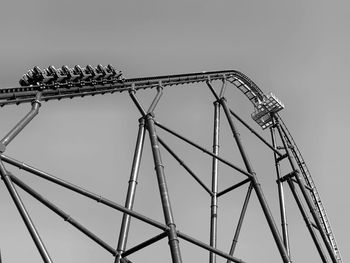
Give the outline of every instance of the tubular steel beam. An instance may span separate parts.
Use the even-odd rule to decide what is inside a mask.
[[[282,234],[285,246],[288,252],[288,255],[291,256],[290,251],[288,228],[286,212],[285,202],[283,184],[280,174],[280,166],[277,154],[274,151],[274,156],[277,179],[278,191],[279,200],[280,212],[281,220]],[[276,149],[276,140],[275,131],[273,127],[270,128],[272,144],[275,149]]]
[[[232,256],[233,256],[238,240],[241,230],[243,223],[243,222],[247,209],[251,194],[253,187],[253,186],[254,185],[250,184],[245,198],[240,216],[236,229],[232,243],[229,254]],[[229,263],[232,261],[228,260],[227,259],[227,263]]]
[[[230,108],[230,113],[251,132],[259,139],[268,147],[276,154],[281,157],[283,155],[280,152],[269,143],[257,132],[252,128],[241,118],[232,110]]]
[[[154,162],[158,183],[165,221],[168,228],[168,236],[170,249],[173,263],[182,263],[181,253],[180,252],[179,241],[177,237],[176,228],[174,220],[168,191],[165,177],[164,168],[162,163],[161,156],[158,143],[154,120],[152,115],[148,114],[146,118],[147,129],[148,131],[151,144]]]
[[[54,176],[39,170],[33,167],[9,157],[2,154],[0,156],[2,160],[21,169],[22,169],[40,177],[68,189],[73,191],[97,202],[112,208],[119,211],[130,215],[146,223],[164,231],[167,230],[167,226],[154,220],[134,211],[128,209],[123,206],[116,203],[108,199],[77,186]]]
[[[138,176],[139,170],[143,149],[145,134],[145,121],[142,117],[139,121],[139,127],[133,160],[131,172],[129,182],[126,200],[125,203],[125,207],[132,210],[135,197],[137,182],[138,184]],[[130,215],[124,213],[122,220],[117,248],[117,254],[115,262],[119,262],[121,255],[125,250],[129,231],[130,221],[131,220]]]
[[[166,232],[162,232],[162,233],[147,240],[133,247],[122,253],[122,257],[125,257],[130,255],[152,244],[159,241],[160,240],[168,236],[168,233]]]
[[[321,224],[320,219],[317,215],[312,201],[303,182],[302,181],[298,167],[290,151],[284,138],[285,132],[284,134],[283,129],[281,125],[279,123],[277,118],[276,120],[276,125],[283,144],[287,153],[289,162],[292,168],[295,173],[295,179],[296,179],[303,196],[307,204],[313,218],[318,228],[321,235],[323,241],[331,258],[333,263],[337,263],[337,259],[332,247],[327,237],[326,233],[325,233]]]
[[[40,254],[42,258],[45,263],[52,263],[52,261],[48,253],[46,248],[39,235],[23,203],[15,188],[11,179],[2,162],[1,160],[0,162],[0,172],[3,182],[4,180],[5,185],[11,196],[22,218]]]
[[[248,178],[244,180],[222,191],[217,194],[217,197],[221,197],[220,196],[225,194],[245,184],[252,181],[250,180],[252,179]]]
[[[153,112],[157,105],[159,101],[162,96],[163,92],[163,88],[159,83],[159,86],[157,88],[157,93],[148,110],[147,113],[153,113]]]
[[[216,156],[208,150],[195,143],[179,134],[172,130],[166,127],[158,122],[155,122],[155,125],[168,132],[178,138],[186,142],[196,148],[200,150],[214,158],[218,159],[218,160],[234,169],[239,172],[249,177],[249,179],[253,175],[249,173],[238,167],[234,165],[228,161],[218,156]]]
[[[323,251],[322,247],[313,227],[313,225],[307,214],[302,202],[296,189],[293,183],[289,178],[287,181],[293,195],[296,201],[298,207],[304,220],[307,227],[313,240],[317,250],[321,258],[323,263],[327,263],[328,261],[324,251]]]
[[[278,248],[283,261],[285,263],[291,262],[290,258],[284,244],[276,225],[271,212],[269,208],[260,184],[254,171],[251,165],[245,150],[241,141],[240,136],[235,126],[231,117],[230,112],[226,104],[226,98],[221,98],[220,102],[223,107],[226,116],[228,121],[235,140],[236,142],[247,170],[249,174],[252,174],[252,182],[254,189],[256,193],[269,226],[275,241]]]
[[[131,90],[130,88],[129,94],[134,103],[140,112],[143,117],[147,116],[145,111],[139,102],[136,96],[135,95],[136,91],[134,87],[134,85]]]
[[[232,261],[238,263],[244,263],[246,262],[242,260],[232,256],[222,251],[212,247],[208,245],[203,242],[196,239],[178,231],[177,232],[178,237],[179,237],[193,244],[203,248],[204,249],[214,253],[224,258]]]
[[[217,195],[218,193],[218,159],[213,157],[212,162],[212,187],[211,191],[213,193],[211,197],[210,224],[210,246],[216,248],[217,244],[217,233],[218,199]],[[214,104],[214,116],[213,139],[213,154],[218,157],[219,154],[219,142],[220,120],[220,104],[216,101]],[[209,263],[216,263],[216,254],[209,252]]]
[[[2,145],[6,146],[19,134],[34,117],[38,114],[39,110],[41,104],[40,103],[41,94],[39,91],[36,95],[35,100],[32,101],[32,108],[26,116],[9,132],[0,142]]]
[[[94,241],[113,255],[117,254],[116,253],[115,249],[109,245],[90,231],[74,219],[69,215],[52,203],[45,198],[37,192],[15,176],[9,173],[9,175],[12,181],[22,189],[32,196],[62,218],[83,233]]]
[[[212,192],[199,178],[184,162],[184,161],[178,157],[172,149],[158,136],[158,141],[173,157],[178,161],[180,165],[184,167],[184,168],[206,191],[209,195],[212,195]]]

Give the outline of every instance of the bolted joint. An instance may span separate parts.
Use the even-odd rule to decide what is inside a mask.
[[[146,116],[145,116],[147,120],[153,119],[151,120],[153,120],[155,116],[154,112],[149,112],[149,114],[148,112]]]
[[[132,93],[132,94],[136,94],[135,84],[133,83],[130,88],[129,90],[129,94]]]
[[[41,102],[39,100],[35,99],[31,102],[32,107],[33,106],[36,106],[41,107]]]
[[[145,124],[145,117],[142,117],[138,119],[139,125],[140,126],[144,126]]]
[[[221,104],[225,102],[226,104],[227,100],[226,97],[222,97],[218,100]]]

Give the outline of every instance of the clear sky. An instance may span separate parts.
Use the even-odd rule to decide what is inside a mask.
[[[349,92],[347,87],[350,66],[349,1],[300,1],[255,0],[249,1],[156,1],[96,1],[84,0],[39,1],[2,0],[0,12],[0,87],[16,86],[23,73],[37,65],[43,68],[48,66],[112,64],[124,72],[125,77],[135,77],[226,69],[240,70],[254,80],[265,93],[272,92],[287,106],[281,114],[295,139],[310,169],[328,214],[345,262],[350,257],[348,191],[349,177],[347,168],[350,129],[348,100]],[[114,95],[44,103],[38,116],[8,148],[6,154],[82,186],[123,204],[136,136],[139,115],[126,93]],[[205,146],[211,148],[212,116],[212,98],[204,84],[186,88],[174,88],[166,92],[155,115],[159,120]],[[55,262],[114,262],[111,256],[23,192],[19,191],[52,257]],[[209,215],[209,198],[165,152],[164,160],[176,221],[179,229],[207,242]],[[10,170],[114,246],[117,242],[121,213],[107,209],[51,184],[8,166]],[[1,218],[0,223],[0,248],[4,262],[40,262],[40,258],[3,184],[0,191]],[[250,262],[281,262],[254,194],[250,205],[236,256]],[[241,134],[247,145],[247,150],[274,213],[277,202],[272,153],[261,146],[248,132],[241,128]],[[148,138],[147,139],[135,206],[136,210],[162,221],[161,209],[154,177]],[[290,206],[289,221],[293,262],[319,262],[304,225],[288,193]],[[219,248],[228,251],[234,227],[244,195],[244,190],[223,198],[219,206]],[[169,142],[210,185],[210,158],[200,155],[164,134]],[[1,123],[0,132],[4,135],[29,109],[28,105],[3,107],[0,112]],[[167,241],[129,258],[134,261],[170,262]],[[230,100],[230,106],[248,120],[253,109],[245,97],[231,90],[227,95]],[[129,245],[145,240],[157,232],[141,223],[134,221]],[[229,133],[222,131],[222,151],[227,157],[243,167]],[[184,262],[207,260],[207,253],[181,241]],[[220,187],[230,186],[234,181],[229,170],[220,166]],[[152,94],[140,92],[139,97],[146,106]],[[274,214],[278,225],[280,215]],[[223,119],[223,131],[227,126]],[[264,136],[269,137],[267,130]]]

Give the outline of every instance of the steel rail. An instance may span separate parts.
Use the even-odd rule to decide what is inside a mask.
[[[245,85],[261,100],[264,98],[264,94],[254,82],[241,72],[234,70],[224,70],[220,71],[216,71],[192,73],[135,78],[131,78],[120,81],[99,81],[93,80],[76,83],[68,82],[52,84],[44,84],[28,86],[12,87],[0,89],[0,107],[12,104],[30,103],[34,98],[38,90],[42,90],[42,101],[55,100],[66,98],[71,98],[89,96],[93,96],[93,95],[128,91],[134,87],[135,90],[153,88],[161,85],[167,87],[200,82],[204,82],[210,80],[217,80],[225,78],[238,80]]]

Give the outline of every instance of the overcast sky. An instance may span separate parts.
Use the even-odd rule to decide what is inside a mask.
[[[2,0],[0,12],[0,87],[17,86],[19,78],[29,69],[36,65],[42,68],[49,66],[111,64],[123,71],[125,78],[228,69],[240,70],[254,80],[265,93],[273,92],[287,106],[281,113],[308,164],[329,216],[344,262],[349,258],[350,244],[348,237],[350,216],[348,201],[348,164],[349,132],[348,79],[350,66],[349,1],[279,1],[275,0],[255,1],[96,1],[84,0],[38,1]],[[139,114],[126,93],[88,98],[44,103],[38,116],[8,148],[5,153],[123,204],[137,132]],[[176,88],[167,90],[156,112],[157,119],[210,149],[212,126],[212,97],[204,85],[192,85],[188,89]],[[114,262],[111,256],[23,192],[19,190],[54,262]],[[180,230],[208,242],[209,213],[210,199],[163,150],[165,167],[174,209],[175,220]],[[121,214],[8,166],[7,168],[106,240],[111,246],[116,246]],[[3,184],[0,191],[1,218],[0,222],[0,247],[4,262],[39,262],[40,258]],[[253,195],[236,256],[250,262],[281,262],[255,195]],[[276,211],[277,199],[272,153],[266,149],[245,130],[240,128],[246,147],[279,226],[279,215]],[[163,221],[147,136],[135,207],[136,210]],[[288,215],[292,243],[291,247],[293,262],[320,262],[288,190],[286,191],[290,211]],[[235,224],[246,191],[242,190],[224,197],[219,205],[219,248],[228,251],[231,242]],[[179,142],[163,133],[177,152],[210,184],[210,159],[188,148],[181,148]],[[152,259],[156,262],[170,262],[167,240],[129,258],[136,263]],[[29,109],[29,105],[3,107],[0,112],[1,123],[0,132],[4,135]],[[245,98],[236,91],[230,91],[226,94],[232,107],[248,121],[253,108]],[[223,117],[222,153],[235,163],[242,166]],[[129,245],[134,245],[159,232],[134,220]],[[184,262],[207,260],[207,253],[181,240]],[[222,189],[235,182],[229,170],[220,165],[220,185]],[[140,99],[146,106],[155,92],[139,92]],[[269,139],[269,133],[265,130],[264,136]]]

